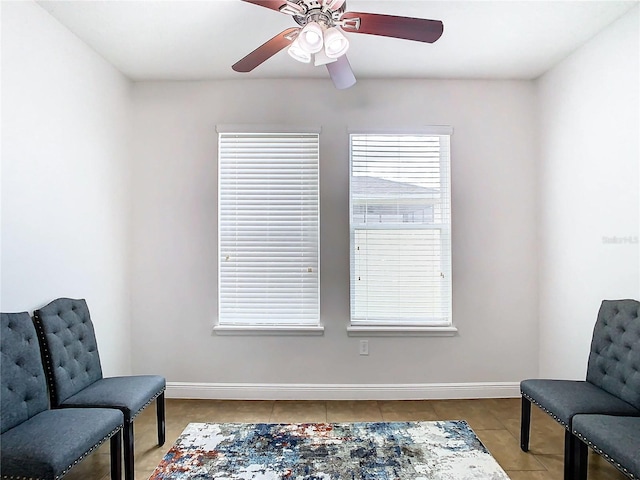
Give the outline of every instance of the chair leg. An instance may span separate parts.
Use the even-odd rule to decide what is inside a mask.
[[[121,458],[122,454],[122,431],[120,430],[110,438],[110,456],[111,480],[121,480],[122,474],[122,462]]]
[[[529,450],[530,429],[531,411],[531,402],[522,395],[521,418],[521,450],[525,452]]]
[[[572,480],[587,480],[588,470],[588,449],[587,445],[574,435],[571,436],[573,437],[572,444]]]
[[[564,450],[564,480],[574,480],[574,443],[576,439],[569,430],[565,429]]]
[[[129,422],[125,421],[123,434],[124,446],[124,458],[125,480],[135,480],[134,451],[134,435],[133,422]]]
[[[158,446],[162,446],[165,442],[165,394],[164,392],[158,396],[156,400],[157,416],[158,443]]]

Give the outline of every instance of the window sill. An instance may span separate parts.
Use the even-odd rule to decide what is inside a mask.
[[[347,326],[348,336],[353,337],[363,336],[374,337],[408,337],[423,336],[446,337],[456,336],[458,331],[456,327],[452,326],[444,327],[414,326]]]
[[[318,325],[308,326],[298,325],[283,326],[273,325],[267,325],[259,326],[253,325],[249,326],[231,325],[215,325],[213,331],[216,335],[225,336],[315,336],[320,336],[324,334],[324,325]]]

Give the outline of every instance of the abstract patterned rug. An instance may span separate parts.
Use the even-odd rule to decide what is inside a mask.
[[[431,422],[329,423],[290,424],[190,423],[148,480],[203,480],[207,479],[242,480],[509,480],[507,476],[465,421],[441,421]]]

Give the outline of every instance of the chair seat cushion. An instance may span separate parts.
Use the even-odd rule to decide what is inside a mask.
[[[123,412],[126,422],[131,422],[139,412],[164,391],[166,384],[165,377],[154,375],[139,375],[135,376],[113,377],[103,378],[93,383],[76,394],[66,399],[60,406],[65,407],[99,407],[118,408]]]
[[[586,443],[598,453],[607,455],[612,463],[622,470],[632,474],[636,478],[640,478],[640,417],[633,417],[598,415],[576,415],[573,420],[573,433],[586,440]]]
[[[27,478],[56,479],[63,475],[72,467],[121,428],[124,420],[122,412],[115,409],[72,409],[47,410],[40,413],[0,435],[0,461],[3,478]]]
[[[582,413],[625,415],[633,416],[640,415],[640,411],[628,403],[614,396],[586,381],[555,380],[543,379],[529,379],[521,382],[520,386],[523,396],[549,413],[566,428],[571,429],[571,420],[574,415]]]

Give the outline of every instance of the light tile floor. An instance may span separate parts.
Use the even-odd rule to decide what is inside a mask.
[[[512,480],[563,480],[563,451],[564,429],[535,406],[532,410],[530,453],[521,452],[519,444],[520,418],[520,399],[442,400],[408,401],[245,401],[168,399],[166,406],[166,444],[158,448],[154,403],[141,413],[134,423],[136,446],[136,480],[147,480],[164,455],[189,422],[260,422],[283,423],[310,422],[388,421],[466,420]],[[109,480],[109,452],[108,442],[68,473],[64,480]],[[627,479],[601,457],[590,452],[589,480],[622,480]]]

